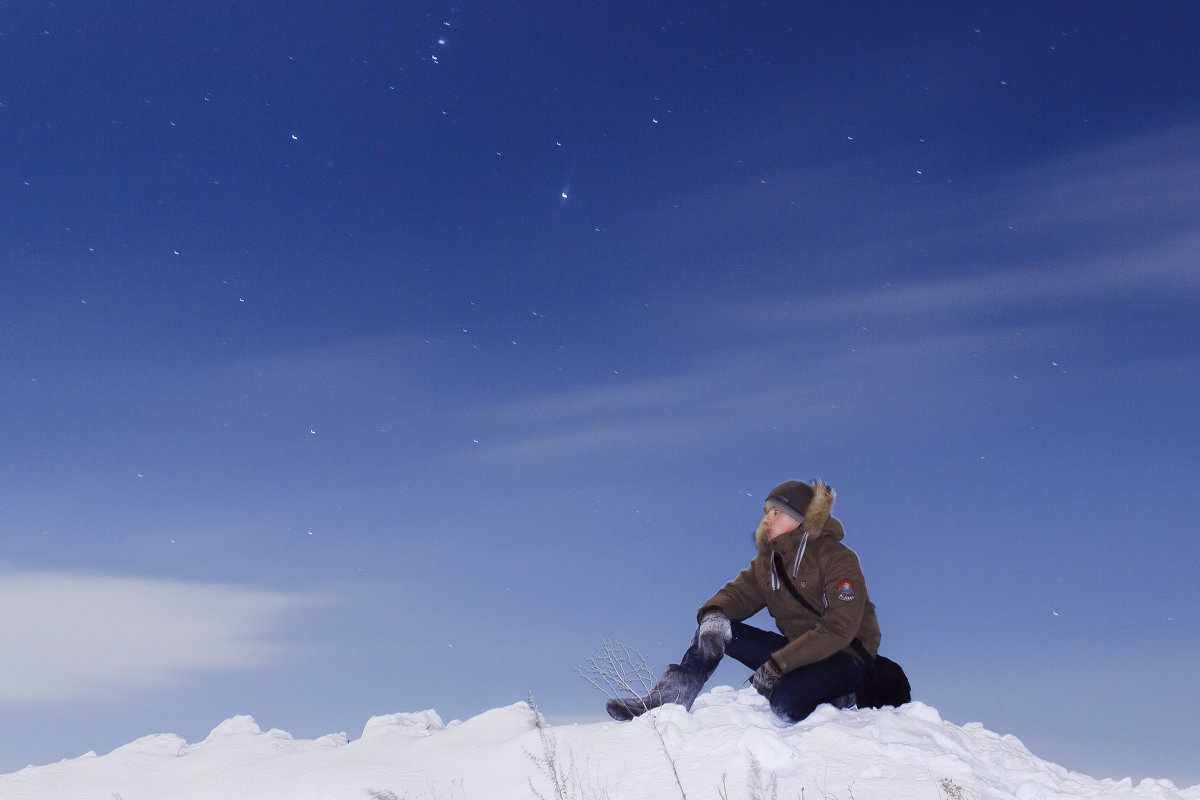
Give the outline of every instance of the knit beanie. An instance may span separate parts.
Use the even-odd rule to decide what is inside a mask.
[[[814,494],[813,488],[808,484],[793,480],[784,483],[774,488],[768,495],[765,505],[774,505],[791,518],[798,522],[803,522]]]

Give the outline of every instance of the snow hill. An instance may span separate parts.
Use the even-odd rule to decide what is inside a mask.
[[[93,754],[0,776],[2,800],[506,800],[672,800],[975,800],[1105,798],[1200,800],[1200,785],[1180,790],[1167,780],[1096,780],[1035,758],[1015,737],[997,735],[976,724],[958,726],[942,720],[936,710],[917,702],[898,709],[844,711],[823,705],[809,719],[791,726],[780,725],[754,690],[719,687],[698,698],[692,713],[670,705],[630,722],[551,726],[526,702],[492,710],[463,722],[444,724],[433,710],[371,718],[357,741],[340,734],[300,741],[279,730],[262,731],[251,717],[235,717],[219,725],[204,741],[192,745],[173,735],[150,735],[99,757]]]

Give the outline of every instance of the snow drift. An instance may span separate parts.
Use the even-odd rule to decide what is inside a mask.
[[[371,718],[357,741],[340,734],[300,741],[279,730],[262,731],[250,716],[223,721],[204,741],[192,745],[171,734],[147,736],[99,757],[93,754],[0,776],[0,798],[7,800],[484,800],[548,799],[569,800],[701,799],[974,800],[1104,798],[1200,800],[1200,785],[1181,790],[1166,780],[1097,780],[1036,758],[1015,737],[998,735],[977,724],[958,726],[942,720],[936,710],[917,702],[898,709],[841,710],[822,705],[809,719],[794,725],[780,724],[754,690],[719,687],[698,698],[692,713],[669,705],[633,721],[551,726],[526,702],[492,710],[463,722],[444,724],[433,710]]]

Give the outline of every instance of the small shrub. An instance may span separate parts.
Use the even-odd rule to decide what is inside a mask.
[[[948,800],[964,800],[964,789],[951,779],[947,777],[940,780],[939,787]]]

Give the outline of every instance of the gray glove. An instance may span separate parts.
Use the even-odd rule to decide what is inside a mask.
[[[731,623],[722,612],[714,610],[706,614],[700,622],[697,634],[697,646],[700,655],[707,659],[719,659],[724,655],[726,643],[732,638]]]
[[[780,671],[773,660],[769,659],[752,675],[750,681],[755,690],[762,695],[769,698],[771,692],[782,675]]]

